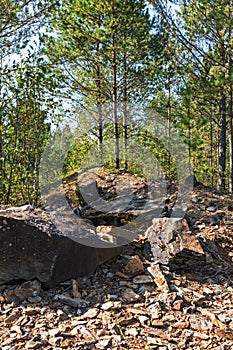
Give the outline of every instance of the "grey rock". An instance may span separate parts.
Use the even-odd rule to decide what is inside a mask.
[[[188,186],[195,187],[199,186],[201,183],[197,181],[196,176],[192,174],[192,175],[187,176],[184,182],[184,185]]]
[[[185,215],[186,214],[184,210],[178,207],[174,207],[176,208],[173,208],[171,213],[171,217],[176,218],[183,218]]]
[[[148,275],[141,275],[134,277],[133,282],[133,283],[138,284],[142,284],[153,283],[153,279]]]
[[[107,213],[117,213],[125,210],[127,206],[131,201],[132,200],[132,196],[126,195],[120,195],[115,198],[111,201],[107,202],[100,198],[98,200],[91,202],[80,211],[81,214],[90,217],[91,214],[100,213],[102,212]]]
[[[152,252],[155,262],[158,262],[162,264],[167,264],[171,258],[173,258],[178,252],[182,251],[183,247],[182,240],[183,240],[183,236],[188,237],[189,228],[186,220],[178,218],[162,218],[160,219],[153,219],[153,225],[146,231],[146,237],[150,243]]]
[[[114,294],[108,294],[108,296],[111,301],[115,301],[119,298],[118,295]]]
[[[114,278],[114,273],[110,272],[108,272],[106,276],[106,277],[111,279]]]
[[[154,277],[154,281],[158,288],[158,289],[164,293],[169,293],[170,291],[170,289],[166,279],[163,272],[158,264],[153,263],[148,269],[149,273]]]
[[[101,309],[105,311],[107,311],[111,309],[111,307],[112,309],[114,305],[112,301],[108,301],[110,302],[107,302],[101,305]]]
[[[141,285],[141,286],[138,290],[138,294],[141,295],[149,291],[151,291],[151,289],[150,285]]]
[[[169,287],[171,292],[178,292],[178,294],[181,290],[175,285],[171,283],[170,283]]]
[[[168,189],[170,185],[170,184],[165,182],[161,182],[160,185],[160,187],[164,189]]]
[[[205,209],[209,212],[214,212],[218,209],[217,208],[216,206],[210,206]]]
[[[220,222],[220,220],[219,216],[213,215],[211,216],[210,217],[210,225],[213,226],[219,226]]]
[[[5,323],[11,323],[18,319],[20,315],[20,313],[21,312],[18,311],[14,312],[9,316],[5,319]]]
[[[122,293],[122,297],[125,301],[130,302],[136,301],[136,300],[140,298],[139,294],[135,293],[132,289],[128,288]]]
[[[192,202],[196,204],[197,203],[200,201],[200,198],[196,196],[194,196],[191,200]]]
[[[226,219],[225,224],[229,226],[233,225],[233,219],[229,219],[231,220],[227,220]]]
[[[37,303],[41,302],[42,298],[39,296],[36,296],[32,297],[28,297],[27,300],[31,303]]]
[[[81,208],[79,207],[75,207],[73,210],[73,211],[77,216],[81,217]]]
[[[58,294],[54,296],[54,300],[57,300],[61,302],[66,305],[76,308],[77,307],[85,307],[86,305],[86,301],[79,298],[71,298],[64,295],[60,295]]]
[[[170,217],[173,218],[178,218],[182,219],[184,218],[187,222],[190,227],[191,225],[191,221],[189,216],[186,212],[186,211],[178,207],[174,207],[171,212]]]
[[[99,311],[99,309],[95,308],[94,308],[87,310],[83,315],[84,320],[86,318],[94,318],[98,315]]]

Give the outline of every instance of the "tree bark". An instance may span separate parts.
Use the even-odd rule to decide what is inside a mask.
[[[169,78],[168,85],[168,97],[167,114],[167,127],[168,145],[169,145],[168,150],[168,176],[170,179],[171,173],[171,149],[170,151],[171,143],[171,111],[172,113],[171,106],[171,84],[170,77],[170,73],[168,70],[168,80]]]
[[[229,103],[228,107],[229,115],[229,164],[230,168],[229,179],[229,190],[232,194],[233,190],[233,95],[232,86],[230,83],[229,90]]]
[[[113,114],[114,134],[114,160],[115,168],[118,169],[120,168],[119,151],[119,128],[118,123],[117,102],[117,76],[116,57],[115,36],[115,29],[113,26],[112,31],[112,110]],[[115,8],[114,10],[115,5],[115,1],[113,0],[112,1],[112,9],[113,19],[114,21],[115,13]]]
[[[225,181],[226,161],[226,125],[227,127],[226,118],[226,96],[223,92],[221,99],[220,106],[220,121],[219,140],[219,144],[218,149],[219,147],[218,167],[218,189],[225,189],[226,184]]]
[[[124,83],[123,90],[123,129],[124,155],[124,165],[126,170],[128,166],[127,160],[127,156],[128,138],[128,119],[127,102],[128,98],[127,93],[127,75],[126,77],[127,71],[127,67],[126,54],[124,54],[124,80],[123,85]]]
[[[103,122],[102,103],[102,95],[103,95],[101,83],[101,75],[100,58],[99,53],[100,55],[100,44],[101,43],[97,42],[96,47],[97,59],[96,70],[97,80],[96,78],[97,94],[97,103],[98,123],[98,145],[101,163],[103,160]],[[99,15],[98,23],[99,29],[101,26],[101,19]]]
[[[210,162],[211,176],[210,174],[211,178],[211,186],[213,189],[214,185],[214,181],[213,168],[213,148],[214,150],[213,145],[213,125],[212,110],[211,110],[210,127]]]
[[[229,190],[231,194],[233,191],[233,99],[232,78],[232,59],[231,50],[229,50],[228,53],[228,68],[229,88],[228,90],[229,92],[228,112],[229,116],[229,169],[230,167],[229,176]],[[228,48],[231,48],[231,44],[230,42],[232,38],[232,28],[233,27],[229,26],[228,37]],[[233,1],[229,0],[229,12],[228,14],[229,18],[232,18],[232,2]]]
[[[103,136],[103,125],[102,108],[102,104],[98,102],[97,104],[98,118],[98,146],[100,154],[100,157],[102,161],[102,152]]]

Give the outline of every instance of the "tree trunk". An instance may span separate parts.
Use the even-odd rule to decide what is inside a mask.
[[[3,142],[3,138],[2,136],[4,128],[4,125],[2,121],[2,118],[0,118],[0,127],[2,130],[2,132],[0,132],[0,205],[3,201],[3,200],[5,192],[5,177],[4,160]]]
[[[124,155],[124,165],[126,170],[128,166],[127,161],[127,155],[128,137],[128,124],[127,126],[128,120],[127,101],[128,100],[127,91],[127,75],[126,77],[127,71],[127,65],[126,56],[124,53],[124,80],[123,85],[124,83],[123,90],[123,95],[124,93],[123,100],[123,129]]]
[[[120,168],[119,151],[119,130],[118,123],[117,102],[117,76],[116,57],[115,36],[115,29],[113,26],[112,31],[112,108],[113,114],[114,134],[114,160],[115,168],[118,169]],[[113,19],[115,15],[114,10],[115,4],[114,0],[112,0],[112,5],[113,15]]]
[[[222,94],[220,106],[220,121],[219,140],[219,144],[218,149],[219,147],[218,167],[218,189],[225,189],[225,185],[226,185],[225,181],[226,161],[226,110],[226,98],[225,94]]]
[[[210,167],[211,171],[210,176],[211,186],[212,188],[214,187],[214,183],[213,166],[213,125],[212,110],[211,110],[210,127]]]
[[[231,50],[229,50],[228,53],[228,67],[229,87],[229,103],[228,107],[229,119],[229,169],[230,167],[229,176],[229,190],[231,194],[233,191],[233,101],[232,80],[232,61]],[[232,28],[233,27],[229,26],[228,39],[228,48],[231,48],[232,32]],[[228,6],[229,11],[228,15],[231,20],[232,16],[232,2],[233,1],[229,0],[229,8]]]
[[[230,86],[229,89],[229,104],[228,108],[229,114],[229,165],[230,169],[229,178],[229,190],[232,194],[233,190],[233,97],[232,86]]]
[[[171,173],[171,149],[170,151],[171,145],[171,87],[170,76],[170,72],[168,72],[169,77],[168,86],[168,97],[167,114],[167,128],[168,146],[168,174],[167,174],[170,179]]]
[[[101,80],[101,70],[100,63],[101,59],[99,55],[100,53],[100,44],[101,43],[97,42],[96,47],[96,55],[98,60],[96,66],[96,73],[97,77],[96,81],[97,91],[97,103],[98,123],[98,145],[100,157],[100,160],[102,163],[103,159],[103,145],[102,147],[103,141],[103,122],[102,103],[102,96],[103,96]],[[100,29],[101,26],[101,17],[99,16],[98,21],[98,25]]]
[[[102,152],[103,136],[103,125],[102,108],[102,104],[98,102],[97,104],[98,118],[98,145],[101,161],[102,161],[103,156]]]
[[[5,180],[4,182],[5,176],[4,155],[3,143],[4,139],[3,140],[4,128],[4,123],[2,115],[0,115],[0,130],[1,128],[0,137],[0,178],[1,176],[0,183],[0,203],[4,202],[3,201],[5,190]],[[0,96],[2,100],[2,76],[0,72]],[[3,59],[2,61],[2,55],[0,52],[0,66],[2,72]]]

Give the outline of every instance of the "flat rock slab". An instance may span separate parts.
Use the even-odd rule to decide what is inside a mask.
[[[54,286],[62,281],[81,276],[92,274],[98,265],[119,254],[121,248],[115,247],[95,247],[82,244],[68,237],[62,235],[51,222],[47,213],[42,210],[33,209],[29,207],[23,207],[19,208],[14,208],[0,209],[0,238],[1,242],[0,249],[0,283],[4,283],[19,279],[28,280],[36,278],[44,285],[50,287]]]

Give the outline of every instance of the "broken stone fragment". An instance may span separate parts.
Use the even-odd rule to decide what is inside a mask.
[[[156,302],[152,304],[148,307],[147,306],[147,311],[149,315],[150,315],[152,320],[155,319],[160,319],[162,316],[162,310],[159,302]]]
[[[54,300],[57,300],[68,306],[76,308],[77,307],[85,307],[86,305],[86,301],[79,298],[71,298],[64,295],[62,295],[58,294],[54,296]]]
[[[156,263],[152,264],[150,268],[148,268],[148,270],[154,278],[154,281],[157,286],[159,290],[165,293],[171,292],[170,291],[170,289],[166,279],[158,264],[154,264]]]
[[[140,274],[144,272],[144,267],[143,263],[138,255],[134,255],[136,256],[129,257],[128,261],[125,267],[123,272],[130,276],[134,276]]]
[[[153,278],[152,280],[151,276],[147,275],[140,275],[135,277],[134,276],[133,283],[138,284],[142,284],[153,283]]]
[[[105,311],[107,311],[111,309],[112,307],[113,309],[114,303],[111,301],[104,303],[103,305],[102,303],[101,309]]]
[[[213,216],[210,216],[210,225],[213,226],[219,226],[220,222],[220,220],[219,216],[215,215],[211,215]]]
[[[27,342],[25,345],[25,348],[28,349],[38,349],[36,348],[40,347],[41,344],[32,340],[28,341]]]
[[[20,302],[26,299],[27,298],[33,297],[37,297],[40,291],[41,285],[39,281],[35,280],[33,281],[28,281],[24,283],[13,289],[6,290],[6,291],[4,294],[5,298],[7,302]]]
[[[167,264],[171,258],[172,258],[179,252],[183,250],[183,241],[191,237],[189,228],[188,224],[186,220],[181,218],[162,218],[158,219],[154,219],[152,225],[146,232],[146,237],[150,243],[153,256],[155,262],[163,264]]]
[[[193,196],[191,200],[192,202],[192,203],[196,204],[197,203],[201,200],[200,199],[198,196],[194,196],[194,198]]]
[[[211,320],[206,319],[192,315],[193,316],[189,316],[190,327],[195,330],[202,331],[211,331],[213,327],[213,324]]]
[[[99,311],[100,310],[96,308],[92,308],[90,309],[84,313],[82,317],[85,319],[86,318],[94,318],[98,315]]]
[[[96,349],[105,349],[109,348],[109,346],[111,343],[111,339],[106,339],[98,341],[95,345]]]
[[[127,329],[125,333],[127,335],[135,337],[138,335],[139,331],[135,328],[129,328],[131,329]]]
[[[131,289],[129,288],[125,290],[122,294],[123,301],[124,300],[130,302],[138,300],[141,297]]]
[[[214,212],[219,208],[215,206],[210,206],[205,209],[209,212]]]

